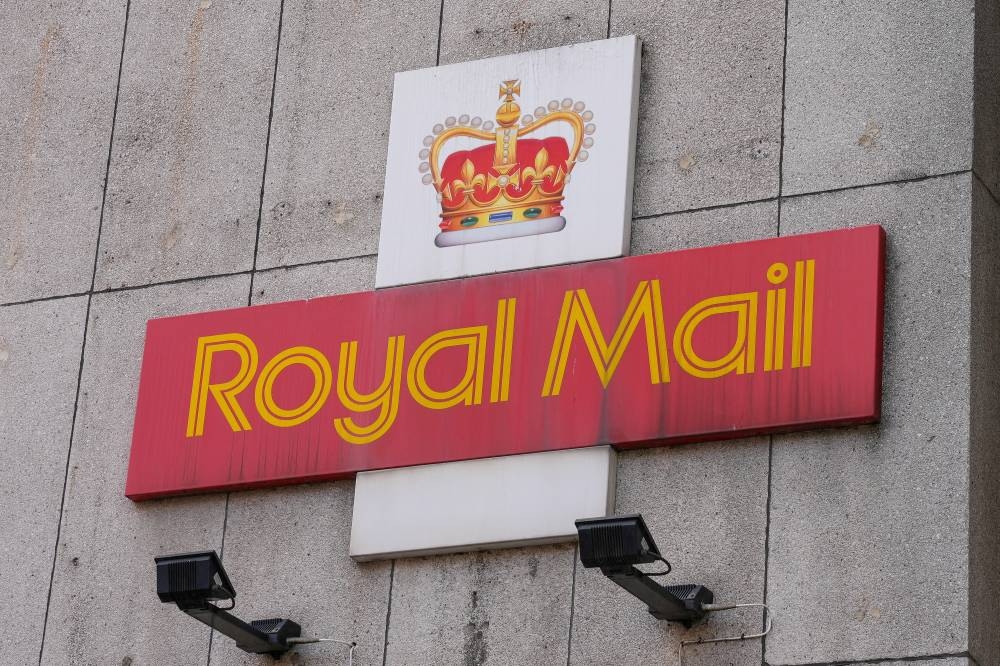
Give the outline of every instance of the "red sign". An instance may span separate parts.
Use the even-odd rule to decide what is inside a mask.
[[[879,418],[882,336],[884,233],[878,226],[526,271],[154,320],[148,324],[126,494],[134,500],[191,492],[254,487],[348,477],[359,471],[604,444],[624,448],[726,438],[824,425],[872,422]]]

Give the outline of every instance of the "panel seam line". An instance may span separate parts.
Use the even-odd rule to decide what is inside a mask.
[[[444,0],[441,0],[439,8],[439,22],[437,40],[436,49],[435,64],[436,66],[440,65],[441,47],[442,42],[443,26]]]
[[[388,647],[392,602],[393,592],[394,576],[396,561],[394,558],[391,562],[389,587],[388,596],[387,609],[386,613],[383,646],[382,666],[386,666],[387,662],[387,651]]]
[[[253,255],[250,276],[250,283],[247,306],[252,305],[255,272],[257,268],[260,234],[262,223],[262,215],[266,184],[270,142],[273,122],[275,100],[282,31],[284,0],[280,0],[275,52],[273,64],[272,81],[267,122],[261,180]]]
[[[571,660],[571,654],[573,631],[573,625],[575,613],[575,596],[576,578],[579,547],[579,542],[574,544],[571,590],[570,612],[568,632],[567,657],[566,665],[570,666]]]
[[[275,97],[283,19],[284,0],[280,0],[278,22],[276,36],[275,54],[273,62],[272,80],[265,137],[265,142],[255,235],[251,268],[249,272],[249,282],[247,306],[252,305],[254,285],[258,255],[263,206],[267,176],[267,171],[271,133],[273,121]],[[231,494],[227,492],[225,496],[224,512],[220,548],[220,560],[224,560],[226,535]],[[209,641],[206,665],[210,666],[215,632],[214,628],[209,631]],[[236,274],[242,275],[248,273],[244,271]]]
[[[922,655],[889,657],[855,660],[846,660],[815,662],[792,662],[784,664],[765,662],[765,666],[860,666],[899,663],[916,663],[955,658],[967,658],[975,661],[967,650],[962,652]]]
[[[982,186],[986,191],[989,196],[996,205],[1000,206],[1000,200],[990,187],[974,168],[972,171],[974,177]]]
[[[73,444],[81,391],[90,313],[96,276],[97,267],[110,172],[119,99],[130,8],[130,0],[126,0],[123,33],[120,52],[119,66],[117,74],[105,170],[94,255],[90,288],[87,294],[87,303],[85,309],[78,371],[72,416],[64,469],[64,474],[49,581],[39,649],[38,664],[42,664],[54,583],[54,578],[58,559],[71,461]]]
[[[785,0],[784,11],[782,68],[779,149],[778,174],[778,189],[776,219],[776,236],[780,238],[781,234],[784,169],[787,74],[789,1]],[[770,539],[773,487],[774,434],[768,436],[768,463],[765,514],[764,555],[762,602],[766,607],[762,614],[762,629],[767,626],[767,613],[770,555]],[[767,635],[761,638],[761,666],[766,666]]]
[[[84,296],[134,290],[228,277],[248,275],[252,272],[260,273],[341,262],[356,259],[377,257],[376,253],[345,257],[322,259],[300,263],[274,266],[253,271],[249,270],[204,275],[102,289],[53,295],[0,303],[0,308]],[[910,179],[879,182],[811,192],[735,202],[661,213],[633,216],[633,222],[686,214],[740,207],[741,206],[836,193],[854,190],[906,184],[951,177],[971,173],[971,169],[957,171],[918,177]]]

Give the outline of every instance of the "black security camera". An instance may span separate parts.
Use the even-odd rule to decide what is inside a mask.
[[[300,637],[301,627],[293,621],[279,618],[254,621],[248,624],[209,602],[229,600],[235,602],[236,593],[215,551],[205,551],[196,553],[173,555],[155,558],[156,568],[157,594],[163,603],[174,603],[185,613],[236,641],[238,648],[250,653],[279,656],[295,646],[288,640]]]
[[[232,600],[237,595],[217,555],[213,550],[204,552],[169,556],[155,558],[157,578],[157,594],[162,602],[172,602],[180,605],[191,604],[196,605],[208,601]]]
[[[575,522],[579,537],[579,551],[582,564],[588,568],[599,567],[604,575],[648,605],[649,612],[658,619],[683,623],[688,628],[696,621],[702,619],[707,612],[706,605],[712,604],[715,595],[702,585],[683,585],[661,586],[649,576],[669,573],[670,566],[660,553],[640,514],[601,518],[580,519]],[[666,571],[649,574],[638,569],[634,565],[656,562],[663,562],[667,567]]]

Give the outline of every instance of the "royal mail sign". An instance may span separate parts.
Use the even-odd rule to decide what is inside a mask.
[[[871,422],[879,418],[882,335],[884,235],[880,226],[868,227],[619,259],[154,320],[148,325],[126,494],[134,500],[192,492],[264,486],[347,477],[359,471],[607,444],[624,448],[726,438],[825,425]]]

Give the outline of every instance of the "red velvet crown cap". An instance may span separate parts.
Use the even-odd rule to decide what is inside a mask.
[[[516,143],[517,170],[511,170],[511,175],[528,166],[534,166],[535,159],[540,149],[545,148],[548,154],[548,164],[554,167],[553,176],[545,176],[539,188],[542,193],[555,195],[562,191],[563,183],[555,184],[553,181],[555,173],[561,169],[565,173],[569,171],[567,163],[570,148],[562,137],[555,136],[542,139],[519,138]],[[446,158],[441,170],[441,177],[444,184],[449,184],[456,180],[465,180],[460,172],[467,160],[472,162],[475,174],[499,176],[499,172],[494,169],[495,144],[490,143],[471,150],[457,151]],[[532,182],[517,184],[512,182],[505,187],[507,197],[512,199],[522,197],[532,189]],[[496,186],[488,190],[487,183],[475,183],[473,197],[481,201],[493,199],[500,188]],[[462,205],[464,197],[460,190],[449,188],[452,197],[445,197],[442,203],[444,208],[455,208]],[[490,178],[484,178],[488,183]]]

